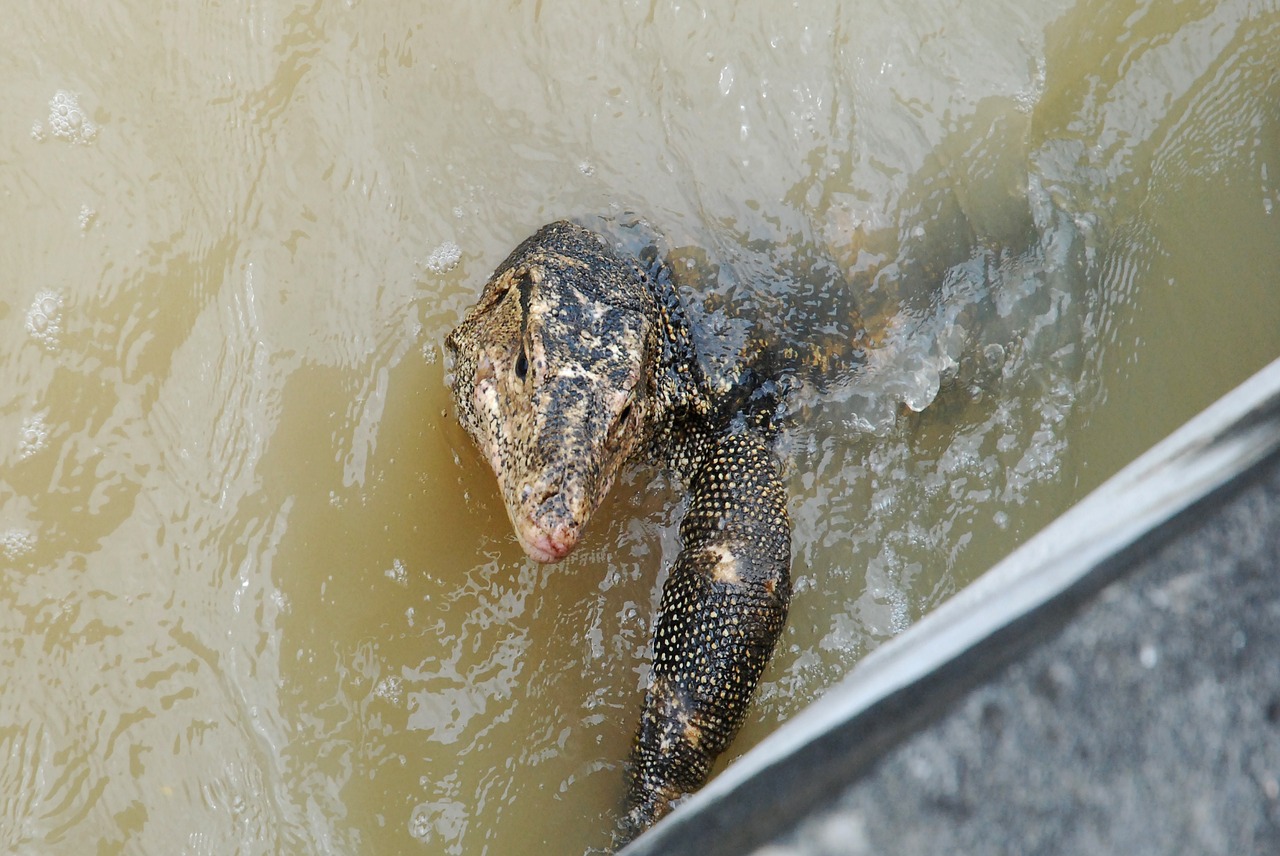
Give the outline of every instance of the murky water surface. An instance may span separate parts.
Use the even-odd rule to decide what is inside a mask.
[[[675,556],[680,492],[644,469],[617,488],[579,552],[556,568],[523,559],[485,467],[450,416],[441,340],[508,249],[549,218],[600,216],[622,236],[639,220],[670,247],[713,354],[753,327],[798,350],[831,347],[851,306],[871,318],[878,342],[862,370],[838,369],[798,390],[781,444],[793,497],[796,592],[788,628],[737,753],[820,694],[871,649],[904,629],[1184,420],[1280,352],[1280,13],[1275,2],[904,2],[148,3],[24,4],[0,20],[0,581],[0,850],[12,853],[583,853],[607,844],[638,703],[661,564]]]

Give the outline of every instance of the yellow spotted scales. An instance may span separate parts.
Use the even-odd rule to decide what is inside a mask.
[[[653,665],[633,754],[626,829],[638,833],[664,813],[672,800],[703,785],[713,763],[742,725],[751,697],[783,627],[790,595],[790,530],[785,508],[786,498],[771,454],[756,433],[723,433],[690,483],[691,503],[680,529],[683,546],[663,590],[655,628]]]

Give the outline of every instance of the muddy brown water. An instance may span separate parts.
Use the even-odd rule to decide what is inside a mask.
[[[25,4],[0,21],[0,624],[0,851],[15,853],[585,854],[607,846],[637,708],[662,563],[675,555],[680,492],[647,469],[623,479],[574,557],[554,568],[531,564],[516,547],[489,475],[449,413],[442,339],[507,250],[546,219],[597,216],[620,229],[643,219],[692,270],[688,288],[712,352],[755,324],[800,350],[833,334],[832,307],[871,307],[885,323],[868,367],[798,391],[780,446],[792,495],[796,591],[789,624],[736,755],[1145,449],[1280,352],[1280,10],[1275,2],[765,2],[164,4],[126,1],[88,6]]]

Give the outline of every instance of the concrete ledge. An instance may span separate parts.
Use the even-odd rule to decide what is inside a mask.
[[[1276,361],[1155,447],[938,610],[864,660],[847,679],[736,762],[669,817],[624,850],[623,854],[740,854],[762,849],[770,854],[991,852],[1280,853],[1280,435],[1280,364]]]

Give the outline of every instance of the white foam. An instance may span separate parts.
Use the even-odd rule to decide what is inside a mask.
[[[0,551],[8,560],[15,560],[32,552],[36,544],[36,536],[28,530],[20,529],[11,529],[0,533]]]
[[[77,144],[88,144],[96,138],[98,128],[88,117],[79,102],[79,94],[65,90],[58,90],[49,102],[48,129],[55,138],[61,139]]]
[[[42,414],[36,414],[24,420],[21,430],[19,442],[19,458],[24,460],[47,448],[49,431]]]
[[[446,241],[434,249],[423,264],[430,271],[437,274],[443,274],[454,268],[459,262],[461,255],[461,248],[454,241]]]
[[[60,294],[48,290],[42,290],[36,294],[26,316],[26,328],[33,338],[50,350],[55,349],[59,342],[62,318],[61,306],[63,301]]]

